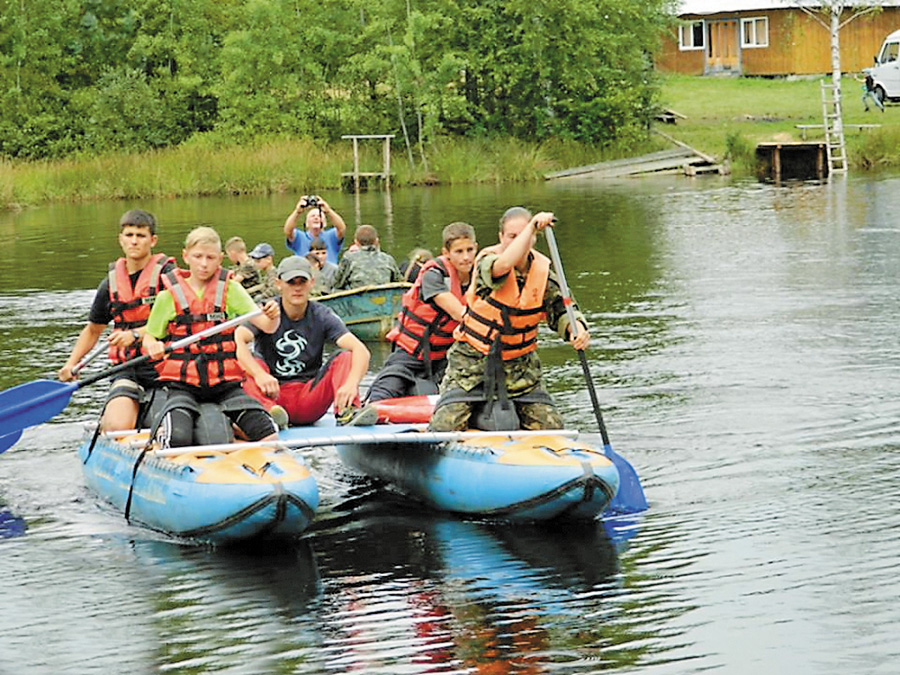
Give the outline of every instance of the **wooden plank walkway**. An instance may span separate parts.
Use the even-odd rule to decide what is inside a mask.
[[[689,173],[688,167],[693,167],[697,173],[703,172],[698,170],[709,166],[707,159],[698,155],[692,149],[680,148],[661,151],[644,155],[639,157],[616,160],[572,168],[547,174],[544,177],[549,180],[575,177],[608,178],[615,178],[667,172]],[[717,164],[714,169],[708,170],[719,172]]]
[[[720,165],[714,157],[707,155],[667,134],[655,129],[654,132],[677,146],[676,148],[647,154],[642,156],[604,162],[572,168],[545,174],[545,179],[549,180],[579,177],[600,178],[605,179],[644,175],[654,175],[678,173],[690,176],[710,173],[727,174],[728,170],[727,166]]]

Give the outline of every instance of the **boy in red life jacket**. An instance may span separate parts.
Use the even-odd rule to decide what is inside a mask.
[[[221,265],[223,257],[220,238],[213,228],[199,226],[188,234],[182,256],[190,271],[176,270],[164,276],[166,289],[159,294],[150,312],[143,340],[144,349],[154,359],[162,359],[157,365],[160,380],[168,390],[166,407],[161,420],[156,420],[162,432],[157,437],[170,447],[192,445],[195,423],[202,403],[215,403],[249,441],[277,439],[277,428],[268,413],[242,391],[243,371],[237,362],[233,328],[164,356],[165,338],[176,340],[232,318],[255,311],[256,305],[245,289]],[[255,325],[271,330],[278,326],[278,305],[271,300],[263,308],[264,313],[249,320]]]
[[[265,406],[282,425],[288,422],[299,425],[312,424],[324,415],[333,403],[338,424],[375,424],[377,413],[373,407],[360,408],[359,384],[368,369],[370,354],[365,345],[347,329],[343,322],[330,308],[310,300],[314,274],[306,257],[291,256],[282,260],[277,269],[278,278],[276,282],[280,292],[280,322],[274,329],[240,327],[236,334],[239,361],[249,376],[244,385],[246,391]],[[326,341],[336,346],[339,350],[323,365],[323,352]],[[249,347],[252,341],[260,358],[255,358]]]
[[[563,421],[548,394],[542,388],[540,362],[536,353],[538,325],[544,320],[577,350],[584,350],[590,342],[584,317],[576,311],[577,325],[573,335],[557,280],[548,258],[533,248],[538,232],[552,225],[553,213],[543,212],[533,215],[522,207],[513,207],[505,212],[500,222],[499,244],[482,250],[476,258],[471,283],[466,294],[466,311],[454,334],[457,341],[449,348],[447,368],[441,384],[441,394],[430,423],[430,428],[439,431],[465,430],[476,412],[475,427],[507,430],[512,428],[539,429],[563,428]]]
[[[59,379],[65,382],[74,379],[72,369],[95,345],[109,322],[113,320],[113,330],[108,339],[110,362],[117,364],[138,356],[143,329],[156,296],[162,289],[162,275],[175,268],[174,259],[163,254],[154,254],[152,249],[157,244],[156,221],[153,215],[146,211],[135,209],[126,212],[120,219],[118,240],[124,256],[110,264],[108,274],[98,286],[89,315],[88,322],[82,330],[65,364],[58,372]],[[145,363],[119,373],[112,381],[100,425],[105,432],[132,429],[136,428],[140,404],[148,389],[156,386],[157,372],[151,365]]]
[[[446,367],[446,354],[453,342],[453,332],[462,317],[465,306],[464,294],[469,285],[477,247],[474,229],[468,223],[456,222],[444,227],[442,235],[443,242],[441,256],[424,264],[413,286],[404,295],[397,324],[388,335],[395,348],[369,389],[368,399],[372,402],[416,394],[436,394]]]

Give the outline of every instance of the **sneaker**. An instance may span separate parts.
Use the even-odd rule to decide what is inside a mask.
[[[376,424],[378,420],[378,413],[377,408],[373,405],[369,404],[360,408],[352,407],[348,407],[341,411],[336,417],[336,424],[339,426],[370,426]]]
[[[286,429],[289,425],[289,417],[285,408],[280,405],[276,404],[268,412],[279,429]]]

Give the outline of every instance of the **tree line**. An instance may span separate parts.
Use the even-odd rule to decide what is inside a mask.
[[[331,139],[347,133],[395,133],[411,152],[420,152],[436,135],[505,136],[534,139],[554,137],[601,144],[644,132],[651,118],[656,88],[651,54],[669,19],[668,0],[243,0],[0,0],[0,156],[29,159],[143,150],[181,144],[202,133],[224,144],[284,135]]]

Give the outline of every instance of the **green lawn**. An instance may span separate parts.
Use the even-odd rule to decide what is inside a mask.
[[[746,155],[758,142],[781,140],[802,140],[796,124],[822,124],[822,106],[819,79],[780,79],[717,77],[664,76],[661,104],[688,117],[674,125],[660,125],[660,129],[698,149],[722,158],[731,146],[737,151],[735,159],[738,163],[747,159]],[[861,100],[862,84],[845,75],[842,81],[844,122],[848,124],[861,123],[878,123],[884,125],[878,130],[859,131],[848,129],[846,138],[851,164],[858,167],[897,166],[900,161],[900,105],[889,105],[884,115],[876,109],[866,114]],[[822,132],[809,133],[809,138],[822,138]]]

